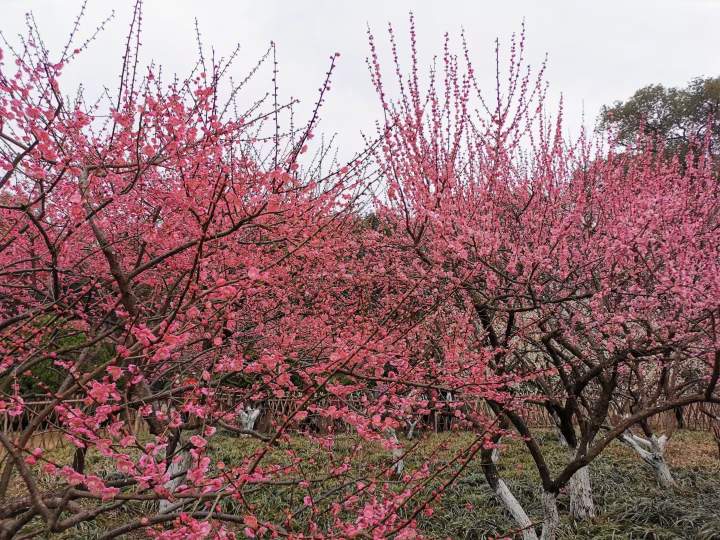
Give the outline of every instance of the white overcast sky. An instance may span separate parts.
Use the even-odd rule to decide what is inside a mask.
[[[197,17],[206,46],[213,45],[219,55],[231,52],[236,42],[242,46],[240,60],[236,65],[236,77],[252,65],[272,39],[277,43],[280,66],[280,91],[286,96],[298,96],[311,103],[327,68],[329,55],[337,51],[342,54],[323,115],[322,132],[338,132],[341,145],[357,146],[359,130],[369,131],[380,111],[364,62],[368,51],[366,29],[368,23],[378,37],[384,38],[387,23],[391,21],[400,37],[407,37],[407,12],[414,11],[422,59],[426,65],[440,48],[444,31],[457,35],[464,26],[477,72],[485,85],[493,85],[493,41],[497,37],[506,42],[525,19],[528,59],[537,65],[547,52],[549,59],[547,75],[554,97],[564,94],[567,127],[578,130],[584,110],[586,125],[592,126],[602,105],[628,97],[639,87],[652,83],[682,85],[695,76],[720,76],[720,0],[572,0],[417,1],[385,0],[146,0],[143,25],[144,37],[143,61],[154,59],[167,71],[186,74],[197,56],[193,22]],[[68,94],[79,81],[92,90],[115,84],[132,5],[131,0],[90,0],[81,36],[91,33],[97,23],[114,9],[117,15],[95,44],[67,73],[63,87]],[[25,12],[32,11],[49,45],[62,46],[81,3],[77,0],[0,0],[0,28],[10,39],[23,30]],[[270,73],[262,72],[259,78],[269,84]]]

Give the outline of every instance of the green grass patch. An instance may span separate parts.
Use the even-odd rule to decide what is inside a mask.
[[[561,492],[558,501],[561,517],[560,539],[683,539],[720,540],[720,464],[710,434],[698,432],[677,432],[668,445],[668,459],[679,486],[670,492],[656,486],[651,470],[629,449],[618,443],[612,444],[590,467],[598,518],[576,525],[567,518],[568,496]],[[420,513],[419,526],[429,538],[480,539],[507,537],[515,526],[485,482],[478,456],[463,469],[456,482],[447,489],[429,517]],[[286,466],[291,459],[285,451],[291,446],[307,479],[322,475],[330,463],[337,464],[354,452],[350,476],[360,480],[376,475],[390,464],[389,454],[378,446],[347,436],[339,437],[331,449],[325,449],[308,439],[296,435],[287,445],[271,452],[263,461],[264,465]],[[298,533],[309,515],[302,498],[310,492],[321,507],[334,501],[339,494],[351,494],[355,488],[344,478],[313,483],[308,490],[292,486],[268,486],[253,490],[246,498],[263,520],[282,520],[288,511],[295,513]],[[531,517],[539,523],[542,519],[538,474],[522,443],[516,440],[506,440],[498,465],[503,478]],[[458,469],[453,458],[470,445],[474,437],[469,432],[426,435],[406,458],[406,469],[412,471],[430,459],[435,470],[449,464],[447,471],[439,475],[421,493],[420,501]],[[120,524],[154,512],[155,502],[129,503],[120,510],[78,527],[54,538],[91,539]],[[209,441],[213,457],[231,467],[249,459],[262,443],[252,439],[218,434]],[[554,435],[548,431],[539,437],[550,467],[558,472],[567,459],[566,450],[559,446]],[[87,472],[105,476],[115,471],[112,462],[90,450],[86,459]],[[70,464],[73,448],[61,447],[47,453],[59,462]],[[221,511],[244,515],[248,511],[235,501],[224,500]],[[50,490],[58,482],[54,476],[43,475],[41,488]],[[23,488],[17,477],[12,492],[21,493]],[[411,506],[402,511],[407,515],[414,510]],[[145,537],[141,533],[127,538]],[[417,441],[403,441],[409,446]]]

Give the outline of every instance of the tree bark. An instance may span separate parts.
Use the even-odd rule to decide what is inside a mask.
[[[482,468],[487,481],[502,505],[512,517],[517,527],[518,532],[522,535],[523,540],[539,540],[532,521],[522,506],[509,489],[503,480],[499,477],[496,465],[496,463],[499,458],[499,450],[495,448],[493,449],[483,449],[481,452]],[[494,442],[498,443],[499,439]]]
[[[577,470],[568,483],[568,489],[570,500],[570,514],[573,520],[580,521],[595,517],[596,513],[593,498],[591,481],[589,471],[589,467],[585,466]]]
[[[559,516],[556,499],[556,495],[547,491],[543,491],[542,498],[544,517],[544,521],[540,540],[555,540],[557,534],[557,530],[559,526]]]
[[[415,429],[419,421],[419,419],[416,419],[408,422],[407,440],[412,440],[414,436]]]
[[[679,406],[674,409],[674,412],[677,424],[678,429],[685,429],[685,423],[684,419],[683,408],[682,406]]]
[[[250,431],[254,430],[254,427],[257,419],[260,414],[261,410],[259,407],[250,407],[246,406],[243,410],[239,412],[239,416],[243,429]]]
[[[531,520],[519,502],[512,493],[502,479],[498,478],[494,489],[495,493],[498,498],[507,511],[511,514],[522,536],[523,540],[539,540]]]
[[[85,466],[86,448],[76,448],[73,459],[73,469],[80,474],[84,474],[85,470]]]
[[[571,518],[575,521],[582,521],[586,519],[595,517],[596,513],[593,498],[592,486],[590,476],[589,466],[585,466],[577,470],[570,479],[567,484],[570,501],[570,505],[569,510]],[[561,445],[569,450],[570,458],[575,459],[577,452],[577,448],[570,445],[559,426],[558,431],[559,441]],[[577,440],[573,437],[573,444]]]
[[[674,487],[676,484],[669,467],[665,459],[665,450],[668,438],[665,434],[657,438],[654,434],[647,438],[635,435],[629,432],[625,432],[621,437],[621,440],[634,449],[644,462],[651,466],[655,475],[657,481],[660,486],[666,488]]]
[[[404,470],[404,466],[405,466],[403,457],[405,452],[399,442],[394,428],[388,428],[386,431],[387,437],[394,445],[392,450],[393,466],[393,471],[396,477],[402,477]]]
[[[163,485],[171,494],[176,488],[182,484],[185,479],[185,475],[190,467],[192,461],[192,457],[187,449],[183,449],[172,459],[168,468],[168,474],[169,480]],[[170,510],[176,504],[166,499],[162,499],[159,503],[159,513],[164,513]]]

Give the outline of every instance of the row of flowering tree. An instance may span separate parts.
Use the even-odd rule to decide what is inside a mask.
[[[720,357],[717,329],[719,280],[720,187],[708,156],[701,157],[684,171],[677,161],[664,160],[651,148],[633,154],[614,151],[613,145],[581,139],[569,144],[562,134],[561,118],[548,120],[542,69],[535,75],[523,65],[523,35],[511,43],[508,66],[492,95],[481,93],[466,44],[458,57],[451,54],[447,40],[444,56],[424,90],[418,76],[413,28],[410,68],[403,69],[395,53],[397,99],[390,99],[374,47],[371,73],[383,106],[388,137],[377,153],[389,189],[381,213],[398,233],[397,248],[439,281],[453,283],[456,314],[471,326],[464,349],[449,348],[436,358],[444,384],[450,385],[467,426],[474,424],[476,390],[499,382],[503,393],[482,399],[498,418],[498,427],[480,454],[486,478],[527,539],[538,537],[533,522],[499,476],[496,465],[503,435],[520,436],[533,460],[540,479],[544,518],[542,538],[553,538],[559,520],[555,497],[566,487],[574,520],[595,516],[588,466],[615,438],[627,443],[655,470],[659,484],[670,487],[674,482],[663,456],[667,437],[653,434],[648,420],[657,413],[695,402],[716,402]],[[566,463],[552,471],[523,406],[531,403],[544,407],[555,422],[560,440],[569,449]]]
[[[716,402],[720,357],[715,325],[720,295],[718,181],[703,159],[684,169],[649,152],[619,153],[581,138],[571,145],[563,138],[561,122],[547,120],[543,77],[524,70],[522,39],[512,44],[507,72],[492,95],[481,94],[466,45],[454,57],[448,40],[442,59],[426,79],[420,75],[412,26],[411,64],[406,71],[395,56],[397,79],[392,89],[385,84],[371,37],[370,72],[383,108],[377,138],[346,164],[313,137],[337,57],[333,57],[310,120],[298,126],[292,103],[282,104],[275,87],[261,100],[242,100],[245,84],[229,77],[235,60],[200,57],[190,77],[165,81],[160,69],[139,66],[141,6],[138,2],[126,46],[118,89],[98,102],[66,97],[60,83],[62,70],[93,41],[50,53],[30,19],[27,38],[0,56],[0,406],[14,429],[0,434],[0,537],[9,538],[58,533],[110,516],[126,515],[101,532],[106,539],[143,531],[160,538],[251,537],[419,537],[418,521],[473,459],[480,460],[487,481],[526,538],[553,538],[559,522],[557,495],[568,488],[573,519],[595,515],[588,466],[616,438],[636,448],[666,486],[674,482],[662,456],[666,439],[651,432],[649,421],[655,414],[694,402]],[[424,452],[421,466],[406,467],[406,458],[426,441],[401,442],[400,429],[435,410],[452,411],[453,427],[475,433],[473,443],[451,459]],[[497,472],[505,439],[519,437],[538,470],[544,518],[534,523]],[[546,408],[569,452],[560,470],[551,469],[527,413],[528,407]],[[51,452],[37,445],[36,434],[48,428],[60,433],[72,452]],[[213,445],[220,435],[236,437],[234,461],[220,459]],[[286,404],[257,429],[255,423],[269,399]],[[273,46],[250,75],[268,65],[278,77]],[[365,460],[367,445],[384,448],[386,460]],[[260,503],[276,497],[283,512]]]

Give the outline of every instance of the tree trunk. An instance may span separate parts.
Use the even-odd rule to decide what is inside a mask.
[[[239,412],[239,417],[242,426],[244,430],[253,431],[257,419],[260,414],[261,410],[259,407],[250,407],[246,406],[243,410]]]
[[[665,450],[668,438],[665,434],[659,437],[652,435],[648,438],[640,437],[629,432],[625,432],[620,439],[636,451],[643,461],[652,467],[658,483],[661,487],[667,488],[674,487],[676,484],[665,458]]]
[[[678,429],[685,429],[685,424],[683,412],[683,408],[684,407],[680,406],[674,409],[674,412],[677,424]]]
[[[568,485],[568,489],[570,500],[570,514],[573,520],[580,521],[595,517],[596,513],[594,505],[591,481],[589,471],[589,467],[585,466],[577,470],[570,479]]]
[[[387,437],[393,444],[392,452],[393,464],[393,472],[398,477],[402,477],[404,469],[404,461],[403,457],[405,452],[399,442],[394,428],[388,428],[386,431]]]
[[[559,515],[557,507],[556,498],[555,494],[543,491],[542,498],[544,517],[544,521],[540,540],[555,540],[559,523]]]
[[[445,398],[447,404],[446,409],[444,414],[445,418],[445,430],[450,431],[452,427],[453,418],[454,418],[452,409],[449,405],[454,399],[452,392],[448,391]]]
[[[73,459],[73,469],[80,474],[84,474],[85,470],[85,466],[86,448],[76,448]]]
[[[522,535],[523,540],[539,540],[531,520],[523,508],[502,479],[498,478],[494,487],[495,494],[505,508],[511,515],[516,524],[519,531]]]
[[[419,419],[414,419],[416,420],[408,421],[408,426],[407,437],[408,441],[413,439],[415,429],[419,421]]]
[[[664,435],[658,438],[653,435],[650,439],[651,447],[651,464],[654,470],[658,484],[662,487],[673,487],[676,483],[665,458],[665,450],[668,438]]]
[[[518,532],[522,535],[523,540],[539,540],[531,520],[522,506],[509,489],[505,483],[499,476],[497,471],[496,464],[499,458],[499,449],[496,447],[492,449],[483,449],[481,452],[482,468],[487,481],[502,505],[512,517],[517,527]],[[497,444],[499,441],[499,437],[493,441]]]
[[[570,479],[567,486],[570,500],[570,516],[575,521],[582,521],[586,519],[595,517],[596,513],[594,505],[592,487],[588,465],[577,470]],[[558,429],[559,444],[568,449],[570,454],[570,458],[574,459],[576,456],[577,449],[570,445],[560,429],[560,423],[557,419]]]
[[[185,481],[185,475],[191,464],[192,458],[188,450],[183,449],[172,459],[168,468],[168,475],[169,479],[163,486],[171,493]],[[171,510],[176,504],[166,499],[161,499],[159,505],[159,513],[164,513]]]

